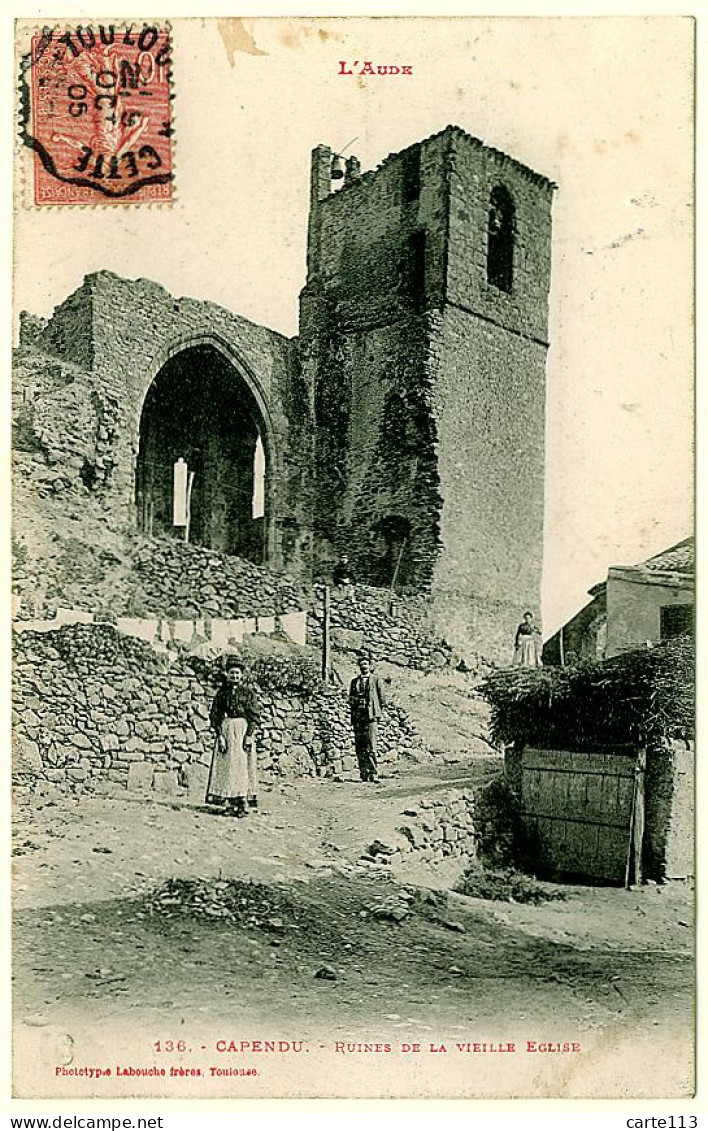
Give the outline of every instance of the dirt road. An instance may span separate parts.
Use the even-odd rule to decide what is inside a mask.
[[[260,1095],[685,1095],[691,1090],[693,970],[692,951],[692,892],[685,884],[632,890],[569,886],[565,899],[535,906],[471,899],[449,892],[453,871],[411,870],[399,878],[358,861],[371,836],[411,799],[494,770],[487,766],[415,767],[372,788],[353,782],[303,781],[266,794],[261,814],[244,822],[231,820],[194,808],[149,802],[85,799],[19,808],[15,828],[15,942],[16,1090],[21,1095],[165,1095],[246,1097]],[[201,915],[185,910],[179,900],[156,907],[150,894],[170,877],[211,881]],[[219,918],[220,898],[238,894],[236,919]],[[96,1077],[74,1072],[92,1067],[112,1074]],[[404,908],[400,921],[387,915],[386,907]]]

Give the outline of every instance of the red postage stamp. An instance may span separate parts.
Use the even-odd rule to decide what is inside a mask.
[[[173,165],[170,34],[168,25],[103,23],[94,25],[45,29],[32,37],[31,50],[22,65],[23,90],[22,111],[23,139],[32,151],[34,205],[155,203],[171,201],[173,193]]]

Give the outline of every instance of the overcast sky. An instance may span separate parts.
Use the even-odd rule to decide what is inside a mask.
[[[81,283],[84,274],[101,269],[159,281],[175,294],[209,299],[291,336],[297,331],[297,295],[304,282],[310,149],[322,141],[337,150],[356,138],[350,149],[370,169],[388,154],[454,123],[556,181],[548,370],[546,532],[543,615],[547,634],[585,603],[587,587],[604,578],[608,565],[635,563],[688,535],[692,524],[692,23],[675,17],[562,19],[367,20],[192,20],[175,22],[176,206],[17,209],[15,229],[15,307],[46,315]],[[337,75],[340,59],[412,65],[411,77],[356,79]]]

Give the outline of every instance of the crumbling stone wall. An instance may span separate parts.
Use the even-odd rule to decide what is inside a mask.
[[[331,151],[324,145],[313,151],[311,206],[309,221],[308,282],[302,297],[306,304],[320,286],[328,293],[336,293],[344,317],[366,329],[376,322],[391,322],[398,316],[409,314],[411,307],[410,236],[426,228],[425,292],[438,299],[442,292],[442,270],[445,253],[446,172],[442,161],[447,148],[447,131],[387,157],[376,169],[348,178],[339,192],[331,192],[330,171]],[[406,192],[410,156],[419,155],[418,193]]]
[[[429,621],[425,604],[421,598],[406,597],[394,599],[393,613],[389,612],[389,591],[357,584],[353,597],[344,597],[335,590],[331,593],[330,614],[332,642],[339,651],[369,650],[377,661],[385,661],[407,667],[429,670],[445,667],[452,662],[453,654],[450,645],[435,633]],[[322,638],[323,602],[321,586],[314,586],[315,602],[308,620],[308,642],[320,646]]]
[[[434,865],[449,857],[459,857],[470,858],[476,855],[477,845],[474,823],[474,796],[472,792],[452,789],[423,800],[403,811],[404,820],[397,830],[399,834],[397,845],[404,856],[410,853],[417,861]]]
[[[34,348],[40,335],[46,330],[49,320],[32,314],[26,311],[21,311],[19,318],[19,342],[20,348],[30,350]]]
[[[349,552],[364,581],[389,584],[393,555],[382,547],[382,523],[394,518],[406,537],[399,588],[433,594],[433,614],[443,633],[461,653],[477,650],[507,662],[519,616],[528,607],[539,609],[543,534],[545,396],[552,183],[452,126],[442,133],[385,160],[376,171],[348,177],[341,191],[332,192],[329,177],[330,150],[323,146],[314,151],[307,284],[301,296],[301,346],[304,371],[315,386],[317,467],[321,511],[315,503],[314,524],[321,551],[316,565],[326,571],[337,552]],[[491,193],[500,187],[513,203],[513,271],[508,291],[487,280]]]
[[[215,738],[209,726],[209,710],[215,687],[199,676],[185,658],[171,662],[142,642],[122,636],[109,626],[73,625],[48,633],[23,632],[15,638],[13,677],[13,776],[20,789],[109,792],[125,789],[145,795],[203,796]],[[259,767],[264,783],[288,776],[348,774],[357,769],[345,690],[321,688],[312,698],[261,690],[262,722],[258,736]],[[392,705],[381,725],[381,761],[385,764],[418,750],[420,744],[404,713]]]
[[[384,525],[389,519],[404,520],[408,533],[398,587],[424,590],[429,583],[439,541],[437,516],[441,505],[435,461],[436,428],[430,409],[430,391],[426,368],[428,327],[424,307],[441,292],[445,226],[440,221],[445,191],[439,157],[443,142],[440,137],[388,158],[379,169],[350,180],[339,193],[329,193],[329,150],[321,146],[313,156],[313,187],[307,284],[301,295],[300,347],[304,372],[315,388],[317,496],[313,520],[318,541],[318,566],[326,569],[345,548],[364,579],[376,584],[390,584],[394,567]],[[411,149],[420,156],[420,193],[408,200],[405,191],[407,162]],[[416,265],[415,240],[425,229],[425,252]]]
[[[49,320],[41,333],[35,337],[34,345],[42,352],[65,360],[88,372],[92,371],[96,355],[96,350],[94,337],[95,325],[92,288],[89,275],[81,287],[69,296],[54,312],[53,317]]]
[[[305,577],[309,573],[311,548],[309,491],[312,456],[311,395],[302,381],[294,342],[208,302],[174,298],[162,287],[146,280],[124,280],[106,270],[87,276],[80,288],[57,308],[45,329],[28,326],[19,360],[37,372],[62,362],[82,391],[82,401],[92,406],[92,420],[84,419],[84,483],[101,495],[102,504],[113,522],[136,525],[135,482],[141,411],[147,391],[165,363],[181,351],[196,346],[212,347],[233,369],[234,381],[244,381],[258,406],[268,461],[269,563]],[[63,450],[61,424],[53,447],[67,474],[76,475],[73,446]],[[48,416],[73,420],[71,406],[59,403],[55,395],[45,402]],[[37,402],[36,413],[39,420],[43,406]],[[85,451],[88,437],[92,451]]]
[[[409,535],[397,579],[399,590],[420,591],[428,587],[439,542],[437,515],[441,505],[435,461],[436,430],[429,409],[430,394],[424,363],[425,324],[415,316],[366,333],[346,329],[341,317],[334,322],[323,315],[320,343],[303,345],[305,371],[319,373],[315,402],[316,423],[316,490],[312,506],[318,570],[330,568],[339,553],[348,552],[356,572],[374,585],[390,586],[395,566],[386,537],[386,522],[404,520]],[[422,345],[417,352],[410,347],[415,339]]]
[[[100,516],[85,506],[84,513],[65,522],[59,535],[52,531],[38,552],[33,544],[31,554],[26,547],[34,532],[27,530],[17,531],[13,583],[18,619],[52,618],[59,607],[83,610],[105,620],[127,617],[165,618],[170,620],[208,618],[273,617],[307,608],[308,596],[290,577],[275,574],[248,561],[170,539],[153,539],[136,534],[110,535],[101,527]]]
[[[346,549],[361,580],[387,587],[398,565],[397,590],[429,594],[439,630],[462,656],[476,651],[507,662],[520,612],[539,607],[543,529],[544,414],[552,186],[545,178],[452,126],[361,174],[357,160],[350,157],[343,189],[332,192],[331,151],[320,145],[313,154],[307,283],[300,296],[300,338],[293,342],[205,301],[178,298],[145,279],[127,281],[105,270],[88,276],[47,323],[23,317],[16,412],[21,486],[44,497],[80,486],[101,504],[108,525],[136,525],[136,479],[142,406],[155,379],[176,357],[218,355],[255,412],[268,463],[265,535],[267,564],[305,578],[311,573],[314,529],[317,572],[326,576],[336,557]],[[490,202],[499,189],[512,204],[513,253],[509,283],[489,282]],[[248,551],[261,540],[256,522],[245,540]],[[219,545],[233,549],[233,540],[216,538]]]
[[[112,448],[118,414],[116,403],[96,390],[88,374],[79,365],[22,348],[16,355],[13,382],[13,469],[23,490],[45,497],[84,487],[98,495],[110,485],[114,461]]]

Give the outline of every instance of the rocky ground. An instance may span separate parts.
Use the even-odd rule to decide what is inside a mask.
[[[110,529],[96,500],[76,487],[60,500],[30,493],[20,480],[16,489],[15,528],[22,533],[14,540],[13,591],[20,619],[53,617],[58,607],[85,610],[104,620],[123,616],[181,618],[273,616],[306,608],[310,597],[287,575],[277,575],[249,561],[174,539],[147,537],[128,528]],[[35,460],[20,453],[15,460],[16,467]]]
[[[685,884],[633,890],[567,886],[562,899],[534,905],[473,899],[451,892],[462,863],[447,859],[434,869],[404,857],[394,870],[361,859],[373,837],[386,837],[405,808],[454,788],[475,790],[499,769],[498,758],[483,754],[460,762],[402,766],[378,785],[317,779],[282,785],[265,793],[261,812],[245,821],[228,820],[196,806],[83,797],[19,805],[14,829],[16,1090],[21,1095],[443,1095],[686,1095],[691,1088],[692,892]],[[71,1068],[111,1067],[112,1077],[72,1077]],[[119,1067],[167,1072],[165,1076],[115,1075]],[[254,1042],[282,1041],[272,1052]]]

